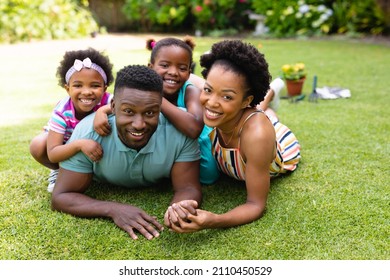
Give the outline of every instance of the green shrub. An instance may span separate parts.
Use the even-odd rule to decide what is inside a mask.
[[[26,0],[22,1],[12,0],[2,0],[0,6],[0,14],[1,18],[0,25],[0,42],[11,43],[22,41],[30,41],[36,39],[62,39],[79,37],[88,35],[98,30],[98,27],[87,8],[88,1],[83,0],[79,1],[73,0]]]
[[[138,24],[138,31],[149,32],[158,31],[199,30],[205,35],[213,31],[229,30],[234,29],[239,31],[244,29],[251,25],[247,16],[247,12],[251,7],[251,0],[181,0],[177,1],[169,0],[146,1],[132,0],[126,0],[123,9],[124,14],[133,22]]]
[[[207,0],[194,0],[192,6],[192,14],[194,17],[194,25],[195,29],[199,30],[206,34],[213,31],[224,30],[230,30],[234,29],[238,31],[242,31],[249,26],[248,12],[251,8],[251,0],[213,0],[215,1]]]
[[[327,34],[330,30],[330,25],[329,25],[333,11],[324,5],[322,1],[306,1],[302,0],[298,1],[292,0],[286,0],[282,1],[254,1],[253,6],[257,13],[266,15],[266,24],[272,34],[277,37],[287,37],[299,35],[304,35]]]
[[[279,1],[253,1],[253,9],[260,14],[266,15],[266,24],[271,34],[277,37],[290,37],[300,35],[310,36],[324,34],[342,34],[346,33],[353,34],[357,33],[377,35],[386,33],[386,16],[388,12],[383,5],[379,5],[380,0],[301,0],[297,1],[293,0],[283,0]]]
[[[333,23],[334,28],[333,32],[342,34],[345,33],[360,33],[376,35],[385,33],[385,16],[384,12],[375,0],[337,0],[332,2],[332,8],[334,12]]]
[[[150,31],[173,30],[173,28],[178,27],[184,22],[189,12],[187,0],[180,0],[176,1],[170,0],[160,0],[154,1],[148,0],[144,1],[134,0],[126,0],[122,10],[126,17],[135,23],[134,26],[137,26],[137,31],[150,32]]]

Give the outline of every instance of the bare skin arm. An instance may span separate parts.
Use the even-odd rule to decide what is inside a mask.
[[[96,112],[93,123],[94,129],[99,135],[104,136],[109,135],[111,132],[111,127],[108,121],[108,115],[112,113],[111,104],[107,104],[98,109]]]
[[[201,90],[203,90],[205,81],[203,78],[198,76],[194,74],[190,74],[190,76],[189,81],[193,84],[198,88]]]
[[[200,90],[193,86],[188,86],[186,90],[185,99],[187,110],[188,111],[184,111],[180,109],[175,105],[170,102],[165,98],[163,98],[162,105],[162,112],[173,125],[184,134],[189,137],[193,139],[198,138],[203,129],[204,124],[203,121],[203,113],[201,105],[199,100]]]
[[[176,162],[172,169],[171,175],[174,192],[174,195],[171,201],[171,205],[175,205],[183,201],[189,200],[194,202],[197,206],[201,204],[202,197],[201,186],[199,180],[199,161],[192,162]],[[168,207],[164,217],[164,223],[168,226],[174,223],[179,224],[176,213],[172,209],[172,207]],[[192,213],[195,213],[195,210],[192,210]]]
[[[178,204],[173,205],[172,207],[179,218],[179,227],[176,222],[169,226],[176,232],[193,232],[208,228],[223,228],[236,226],[249,223],[260,218],[265,210],[267,198],[270,186],[269,166],[275,155],[275,141],[273,127],[268,124],[262,124],[261,132],[257,131],[261,127],[251,119],[246,125],[241,137],[241,150],[246,159],[246,180],[247,198],[245,203],[238,206],[223,214],[218,214],[196,208],[196,203],[192,201],[184,201]]]
[[[80,217],[102,217],[111,218],[116,225],[128,233],[132,239],[138,239],[137,231],[149,240],[159,236],[159,231],[163,230],[163,226],[153,217],[149,215],[141,209],[131,205],[109,201],[103,201],[92,198],[84,194],[91,182],[94,175],[74,172],[60,168],[55,187],[52,196],[52,209]]]
[[[99,143],[93,140],[89,139],[82,139],[76,140],[70,143],[63,144],[63,134],[60,134],[53,131],[49,131],[47,139],[47,152],[49,160],[53,163],[57,163],[68,159],[72,156],[81,151],[93,161],[97,162],[101,159],[103,155],[103,151]]]

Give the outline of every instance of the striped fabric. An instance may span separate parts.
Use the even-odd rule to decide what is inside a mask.
[[[276,143],[277,150],[275,159],[270,165],[270,176],[275,177],[281,174],[295,170],[300,160],[300,145],[297,139],[290,129],[283,125],[275,118],[269,117],[275,129],[276,135]],[[210,135],[209,134],[212,144],[212,151],[218,165],[218,168],[224,173],[238,180],[245,180],[245,172],[246,164],[242,158],[238,148],[225,148],[221,146],[219,142],[217,130],[214,128]],[[256,113],[264,113],[261,111],[255,111],[247,117],[242,126],[239,135],[246,121]]]
[[[75,113],[74,106],[70,98],[71,97],[66,97],[58,102],[52,113],[51,118],[48,123],[48,129],[64,135],[64,143],[66,143],[72,134],[75,127],[81,121],[76,118]],[[106,92],[103,96],[99,104],[93,108],[93,111],[97,111],[101,107],[105,105],[110,103],[112,95]]]

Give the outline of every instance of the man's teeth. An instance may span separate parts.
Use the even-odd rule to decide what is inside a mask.
[[[177,82],[173,80],[165,80],[165,82],[172,84],[176,84]]]
[[[137,136],[141,136],[144,134],[142,133],[131,132],[132,135]]]

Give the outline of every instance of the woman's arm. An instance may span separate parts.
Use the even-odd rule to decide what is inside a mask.
[[[184,218],[180,220],[180,226],[172,225],[173,230],[179,232],[193,232],[208,228],[223,228],[241,225],[249,223],[260,218],[265,210],[267,198],[269,192],[270,184],[269,166],[273,159],[275,154],[275,134],[272,125],[267,119],[259,124],[258,118],[265,117],[262,115],[253,117],[245,126],[241,135],[241,152],[246,161],[246,185],[247,195],[246,202],[222,214],[218,214],[203,210],[197,209],[195,215],[187,211],[186,219],[191,223],[186,222]],[[181,202],[172,206],[178,214],[182,211],[186,211],[188,202]]]
[[[182,110],[164,98],[162,102],[162,112],[173,125],[180,131],[187,136],[193,139],[198,138],[203,129],[204,124],[203,121],[203,111],[199,100],[200,90],[194,86],[188,86],[186,90],[185,99],[187,111]]]

